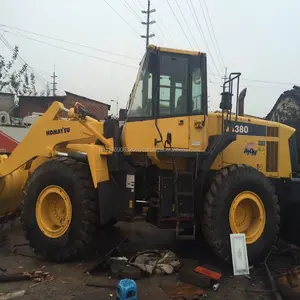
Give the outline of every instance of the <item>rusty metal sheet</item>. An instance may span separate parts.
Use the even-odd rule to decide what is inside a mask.
[[[278,288],[284,300],[286,299],[291,300],[299,300],[300,298],[300,267],[295,267],[279,277],[277,280]]]
[[[181,298],[188,300],[196,299],[199,297],[206,295],[206,291],[198,287],[188,284],[182,283],[180,283],[176,285],[168,284],[163,284],[161,287],[168,296],[172,299],[177,299]]]

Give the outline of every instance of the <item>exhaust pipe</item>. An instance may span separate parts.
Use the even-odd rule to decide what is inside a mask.
[[[240,116],[244,116],[244,101],[246,96],[247,90],[247,88],[244,88],[240,93],[238,99],[238,115]]]

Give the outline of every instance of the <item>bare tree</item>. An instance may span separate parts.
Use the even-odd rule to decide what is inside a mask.
[[[28,66],[25,62],[20,69],[14,68],[16,60],[17,60],[19,52],[19,47],[15,45],[13,52],[12,58],[7,62],[4,57],[0,54],[0,92],[8,92],[13,93],[19,96],[24,95],[30,95],[35,96],[37,95],[35,75],[33,72],[28,72]],[[41,94],[50,95],[50,89],[47,83],[46,90],[41,92]]]

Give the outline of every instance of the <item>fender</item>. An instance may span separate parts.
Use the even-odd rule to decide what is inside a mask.
[[[81,144],[70,144],[66,146],[67,151],[68,150],[73,150],[80,151],[84,153],[86,153],[90,170],[92,177],[95,190],[96,189],[99,183],[104,182],[109,180],[109,174],[107,162],[107,155],[108,155],[112,154],[102,146],[98,145],[90,144],[91,145]]]
[[[203,159],[200,165],[199,166],[198,171],[203,172],[207,172],[219,154],[223,152],[232,142],[236,140],[236,138],[237,134],[233,132],[224,132],[223,134],[214,136],[211,136],[211,141],[208,146],[207,149],[204,154]]]
[[[232,132],[224,132],[223,134],[219,135],[211,136],[210,138],[210,142],[204,154],[204,155],[197,168],[197,172],[199,175],[200,188],[199,192],[202,200],[204,196],[203,191],[204,193],[204,184],[206,176],[211,166],[219,154],[223,152],[232,142],[236,140],[236,138],[237,134]]]

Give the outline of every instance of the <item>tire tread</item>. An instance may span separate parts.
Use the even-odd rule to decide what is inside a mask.
[[[21,220],[25,236],[29,243],[36,253],[44,255],[49,259],[57,262],[74,260],[79,257],[82,257],[88,254],[94,239],[96,230],[99,223],[99,212],[98,201],[91,177],[89,168],[87,164],[79,162],[71,158],[59,157],[50,160],[39,166],[27,181],[23,190],[23,199],[21,204],[22,208],[21,215]],[[77,230],[79,233],[79,237],[74,241],[72,241],[72,245],[64,248],[59,251],[51,251],[51,249],[45,249],[42,243],[39,243],[31,233],[26,223],[26,217],[24,214],[24,209],[26,198],[28,191],[34,188],[36,180],[42,172],[48,173],[52,169],[59,167],[68,169],[73,179],[79,178],[81,180],[75,184],[81,184],[81,186],[83,199],[81,199],[81,206],[83,210],[83,219],[80,226]]]

